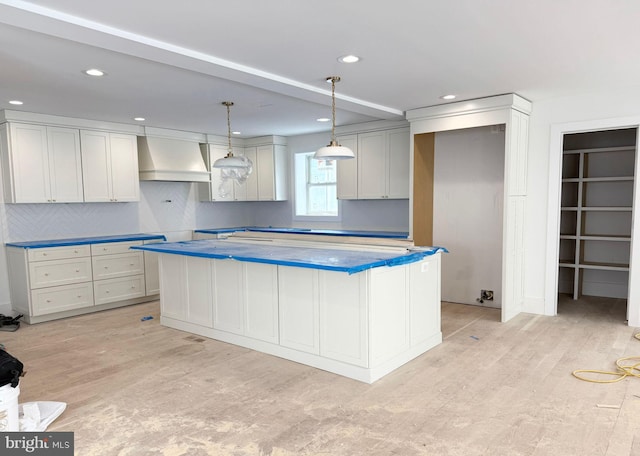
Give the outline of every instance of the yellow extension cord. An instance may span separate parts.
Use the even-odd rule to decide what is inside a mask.
[[[640,377],[640,356],[635,356],[631,357],[624,357],[616,360],[617,372],[609,371],[583,369],[572,371],[572,375],[577,378],[584,381],[596,383],[613,383],[618,382],[627,377]],[[583,373],[588,373],[612,376],[617,377],[609,380],[601,380],[586,378],[580,375],[578,375]],[[623,365],[622,363],[630,360],[636,360],[635,364],[627,365]],[[633,335],[636,339],[640,340],[640,333]]]

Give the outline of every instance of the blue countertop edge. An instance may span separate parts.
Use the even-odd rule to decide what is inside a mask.
[[[218,234],[245,231],[282,233],[305,234],[311,234],[337,236],[350,236],[380,238],[389,238],[408,239],[409,232],[377,231],[351,230],[317,229],[299,228],[273,227],[234,227],[232,228],[224,228],[202,229],[194,230],[195,233],[210,234]]]
[[[4,243],[9,247],[26,248],[40,248],[92,244],[96,244],[114,242],[141,241],[150,240],[159,240],[166,241],[166,237],[163,235],[145,234],[142,233],[138,234],[116,235],[61,239],[17,242]]]
[[[423,247],[409,253],[392,258],[382,259],[351,266],[341,266],[290,260],[277,259],[271,255],[268,257],[253,257],[242,255],[236,255],[227,253],[221,254],[200,250],[185,250],[179,247],[184,247],[208,241],[188,241],[160,244],[152,244],[140,246],[134,246],[130,249],[203,258],[214,259],[230,259],[249,262],[316,269],[340,272],[345,272],[352,274],[378,267],[385,266],[394,266],[412,263],[419,261],[428,256],[444,252],[448,252],[445,248],[439,247]],[[214,241],[217,242],[226,242],[224,241]]]

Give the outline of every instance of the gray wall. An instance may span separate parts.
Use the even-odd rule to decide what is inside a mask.
[[[504,181],[504,155],[505,139],[504,128],[496,126],[439,132],[435,136],[434,189],[434,208],[433,237],[435,245],[446,247],[451,253],[444,255],[442,263],[442,299],[446,301],[476,305],[481,289],[494,291],[494,301],[484,301],[485,306],[500,307],[501,303]]]

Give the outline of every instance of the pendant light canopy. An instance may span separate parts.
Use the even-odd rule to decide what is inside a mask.
[[[332,134],[330,144],[317,150],[314,156],[315,159],[324,160],[333,160],[350,159],[355,157],[354,152],[349,148],[339,145],[335,137],[335,125],[336,121],[335,108],[335,83],[340,81],[342,79],[337,76],[332,76],[327,78],[327,82],[331,82],[332,86]]]
[[[229,101],[221,102],[227,109],[228,142],[228,152],[226,156],[215,161],[212,167],[221,169],[223,172],[223,177],[233,178],[240,181],[244,181],[252,171],[252,161],[245,156],[234,156],[232,147],[231,138],[230,107],[234,105],[234,103]]]

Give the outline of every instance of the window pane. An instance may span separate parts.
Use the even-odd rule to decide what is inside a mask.
[[[295,154],[294,162],[295,194],[295,216],[338,217],[338,207],[336,179],[337,175],[337,166],[335,160],[315,160],[312,152]]]
[[[336,182],[336,170],[337,168],[335,160],[315,160],[311,154],[308,158],[309,162],[309,175],[308,182],[311,184]]]

